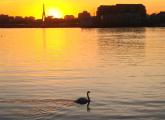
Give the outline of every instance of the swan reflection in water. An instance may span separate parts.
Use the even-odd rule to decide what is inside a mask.
[[[87,112],[90,112],[91,111],[90,106],[90,101],[87,105]]]

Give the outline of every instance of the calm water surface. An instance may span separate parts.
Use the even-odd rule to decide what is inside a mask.
[[[0,29],[0,119],[7,120],[79,120],[122,120],[164,120],[165,116],[165,36],[164,38],[165,28],[115,28],[111,29]],[[74,103],[72,101],[81,96],[86,96],[86,91],[91,90],[91,94],[90,94],[92,101],[90,106],[81,106]]]

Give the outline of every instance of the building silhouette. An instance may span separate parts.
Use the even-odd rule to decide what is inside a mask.
[[[157,14],[155,13],[149,16],[148,18],[148,22],[149,26],[165,26],[165,12],[163,11],[161,11],[161,12]]]
[[[160,27],[161,26],[165,26],[165,11],[163,11],[161,12],[157,15],[158,22]]]
[[[117,26],[141,26],[145,24],[146,16],[146,9],[144,5],[140,4],[117,4],[115,5],[102,5],[98,7],[97,11],[97,15],[98,23],[99,25],[104,27]]]
[[[71,21],[69,20],[74,20],[75,19],[73,15],[65,15],[64,18],[66,20]]]
[[[83,12],[78,14],[78,24],[82,27],[88,27],[92,26],[93,22],[92,24],[92,18],[89,12],[85,11],[83,11]]]

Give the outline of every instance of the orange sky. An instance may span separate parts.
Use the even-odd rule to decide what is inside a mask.
[[[77,16],[78,12],[85,10],[89,11],[92,15],[94,15],[97,7],[100,5],[110,5],[120,3],[140,3],[145,5],[147,9],[147,12],[150,14],[154,12],[165,11],[165,0],[80,0],[82,1],[74,0],[0,0],[0,14],[7,14],[15,16],[17,15],[20,16],[34,16],[37,18],[41,18],[42,10],[42,5],[44,1],[46,7],[46,11],[48,15],[49,15],[53,14],[53,10],[59,12],[58,14],[62,14],[60,15],[63,16],[67,14],[72,14],[75,16]]]

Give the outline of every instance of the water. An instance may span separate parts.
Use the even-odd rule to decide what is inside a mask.
[[[165,46],[165,42],[164,38],[165,28],[122,28],[100,29],[80,29],[69,29],[0,29],[0,118],[4,120],[50,120],[54,119],[63,120],[122,120],[164,120],[165,116]],[[86,96],[86,91],[91,90],[91,95],[92,103],[87,107],[78,105],[72,101],[81,96]]]

